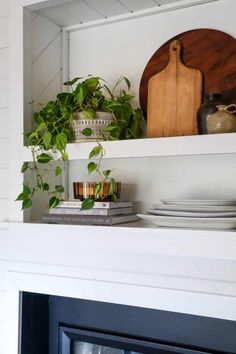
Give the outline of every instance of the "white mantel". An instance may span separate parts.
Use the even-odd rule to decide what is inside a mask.
[[[143,227],[132,227],[128,224],[124,227],[97,227],[85,226],[9,223],[1,223],[0,228],[0,265],[5,274],[6,284],[5,308],[7,312],[5,331],[5,339],[12,344],[5,353],[10,354],[17,354],[18,314],[19,291],[27,291],[109,302],[206,316],[227,319],[236,320],[236,233],[232,231],[172,229]]]

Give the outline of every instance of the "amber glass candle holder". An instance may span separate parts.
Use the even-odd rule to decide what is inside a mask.
[[[109,194],[110,188],[110,183],[108,182],[101,183],[101,190],[99,194],[95,196],[94,190],[95,192],[95,186],[96,186],[98,182],[73,182],[73,185],[74,199],[78,199],[83,200],[87,198],[90,198],[96,200],[111,201],[113,197]],[[120,198],[121,186],[121,182],[115,182],[115,188],[114,192],[115,192],[118,200]]]

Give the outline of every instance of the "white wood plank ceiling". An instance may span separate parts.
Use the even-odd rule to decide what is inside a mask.
[[[83,24],[94,21],[113,18],[119,16],[138,13],[143,11],[159,9],[161,11],[166,9],[167,11],[175,8],[186,7],[214,1],[219,1],[217,0],[75,0],[57,0],[58,6],[50,6],[50,1],[46,8],[38,9],[38,13],[46,17],[56,24],[57,24],[63,27],[67,27],[79,24]],[[55,4],[54,0],[51,4]]]

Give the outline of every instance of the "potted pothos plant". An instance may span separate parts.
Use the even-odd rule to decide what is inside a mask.
[[[98,77],[90,77],[83,79],[78,77],[64,83],[64,85],[68,87],[68,92],[64,92],[57,95],[57,97],[63,105],[73,107],[73,117],[72,126],[74,133],[74,141],[79,142],[86,139],[93,140],[103,140],[106,134],[105,131],[106,127],[114,120],[112,112],[106,109],[106,98],[104,95],[104,80]]]
[[[140,108],[134,109],[131,104],[132,97],[129,93],[130,87],[130,81],[126,77],[121,77],[117,82],[113,89],[109,88],[104,80],[98,77],[89,77],[85,79],[78,78],[65,82],[64,85],[69,87],[69,92],[64,92],[58,93],[56,100],[47,102],[41,109],[33,114],[33,118],[35,126],[33,130],[26,134],[26,143],[31,149],[33,162],[26,162],[22,165],[21,172],[27,174],[29,171],[35,178],[30,177],[24,182],[22,192],[18,195],[17,200],[22,202],[22,210],[31,207],[34,195],[38,192],[46,192],[49,197],[48,207],[51,208],[59,204],[61,195],[64,191],[63,185],[59,182],[52,185],[51,180],[52,172],[58,181],[62,172],[61,163],[67,161],[69,157],[66,151],[67,143],[75,141],[75,133],[73,126],[79,112],[83,114],[83,119],[92,120],[96,119],[97,112],[108,112],[112,114],[112,119],[106,126],[102,138],[105,140],[113,140],[138,138],[142,135],[141,125],[142,117],[142,112]],[[113,199],[116,200],[115,185],[115,181],[111,176],[112,170],[107,170],[101,171],[101,161],[104,154],[104,150],[101,143],[97,142],[97,144],[89,154],[88,173],[96,172],[100,178],[100,182],[95,185],[96,191],[95,195],[99,195],[102,190],[103,182],[110,181],[110,193]],[[81,134],[88,138],[93,136],[93,128],[86,127],[81,130]],[[83,200],[82,209],[88,209],[93,207],[94,200]],[[123,89],[119,89],[120,84],[124,81],[127,86],[128,92]]]

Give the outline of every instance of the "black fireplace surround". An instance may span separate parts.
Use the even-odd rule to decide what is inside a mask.
[[[103,346],[117,349],[119,353],[170,354],[220,354],[236,354],[236,322],[232,321],[211,318],[143,308],[123,305],[40,294],[22,292],[20,296],[21,318],[20,328],[21,338],[19,346],[21,354],[74,354],[73,343],[93,343],[93,345]]]

